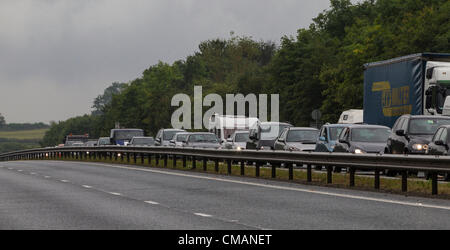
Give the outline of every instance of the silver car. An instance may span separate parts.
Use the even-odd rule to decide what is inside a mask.
[[[187,137],[190,133],[188,132],[178,132],[180,133],[176,133],[170,141],[169,147],[170,146],[175,147],[179,147],[183,146],[183,141],[185,141]]]
[[[222,147],[226,149],[233,149],[240,150],[245,149],[247,141],[249,138],[249,132],[248,130],[245,130],[241,131],[236,131],[228,138],[226,142],[224,142]]]
[[[216,135],[212,133],[197,132],[195,133],[190,133],[183,142],[182,145],[184,147],[207,148],[210,149],[217,149],[221,147],[219,140]]]

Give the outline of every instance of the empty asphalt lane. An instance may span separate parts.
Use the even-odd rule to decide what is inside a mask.
[[[196,229],[388,229],[450,229],[450,201],[445,201],[348,190],[343,190],[245,178],[119,165],[54,161],[25,161],[21,162],[2,162],[0,170],[0,227],[29,228],[101,228]],[[45,214],[48,209],[56,211],[58,218],[68,217],[68,219],[59,219]],[[26,214],[28,210],[32,210],[32,215]],[[32,207],[40,208],[35,211]]]

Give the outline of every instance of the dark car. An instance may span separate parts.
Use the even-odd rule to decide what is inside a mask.
[[[220,148],[221,145],[217,136],[213,133],[195,132],[197,133],[190,133],[183,142],[182,146],[186,147],[205,148],[216,149]]]
[[[340,134],[339,139],[334,148],[334,152],[340,152],[361,154],[366,153],[384,153],[384,149],[386,148],[386,143],[391,131],[388,127],[384,126],[374,125],[352,125],[343,129]]]
[[[450,137],[449,135],[450,131],[450,125],[444,125],[440,127],[439,127],[428,146],[428,148],[426,151],[427,154],[436,155],[449,155]]]
[[[300,151],[314,151],[317,139],[319,134],[319,130],[315,128],[303,127],[287,127],[277,139],[274,144],[274,150]]]
[[[438,128],[443,125],[450,125],[450,117],[440,116],[404,115],[396,120],[387,142],[387,146],[385,150],[386,153],[397,154],[425,154],[427,147]]]
[[[353,124],[326,124],[322,126],[322,127],[319,134],[319,138],[316,143],[315,147],[315,151],[318,152],[333,152],[336,143],[337,143],[340,133],[343,129],[352,125]]]
[[[444,125],[440,127],[439,127],[428,146],[426,153],[432,155],[450,155],[450,150],[449,152],[450,146],[450,125]],[[450,179],[450,174],[446,172],[445,177],[445,178],[448,182]]]
[[[246,149],[269,150],[274,148],[274,144],[276,140],[284,130],[284,129],[288,127],[292,127],[292,125],[288,123],[276,122],[261,122],[256,124],[256,126],[250,129],[249,138],[246,144]]]
[[[155,138],[155,145],[158,146],[170,146],[170,141],[176,133],[182,132],[186,132],[185,130],[181,129],[175,129],[171,128],[173,129],[160,129],[156,135]]]
[[[155,141],[153,137],[133,137],[128,146],[153,146],[155,145]]]

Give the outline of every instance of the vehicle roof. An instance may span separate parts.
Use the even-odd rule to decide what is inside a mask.
[[[186,130],[182,129],[167,128],[162,129],[165,131],[179,131],[183,132]]]
[[[262,122],[259,124],[264,125],[278,125],[276,124],[284,125],[293,126],[292,124],[284,122]]]
[[[331,127],[347,127],[352,125],[356,125],[354,124],[349,124],[351,123],[344,124],[346,123],[342,123],[338,124],[326,124],[322,126]]]
[[[450,117],[449,116],[445,116],[429,115],[414,115],[407,114],[400,116],[403,117],[409,117],[413,119],[437,119],[435,118],[444,119],[450,119]]]
[[[238,130],[234,132],[235,134],[240,133],[249,133],[249,130]]]
[[[358,124],[351,124],[353,125],[349,126],[350,129],[357,128],[383,128],[390,129],[389,127],[380,125],[374,125]]]
[[[137,139],[148,138],[152,138],[153,140],[153,137],[149,136],[136,136],[132,137],[132,139],[137,138]]]
[[[216,135],[214,133],[206,132],[193,132],[189,133],[189,135],[204,134],[209,134]]]
[[[98,139],[108,139],[109,141],[110,137],[101,137]]]
[[[318,130],[317,128],[309,127],[290,127],[289,130],[305,130],[318,131]]]

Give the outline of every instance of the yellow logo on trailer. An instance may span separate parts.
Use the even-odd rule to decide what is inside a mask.
[[[410,90],[409,86],[405,86],[397,88],[391,88],[389,81],[383,81],[381,82],[374,82],[372,86],[372,92],[376,92],[381,91],[382,93],[381,99],[381,103],[383,110],[383,115],[386,117],[390,117],[399,116],[405,114],[411,114],[412,110],[412,105],[409,104],[409,96]]]

